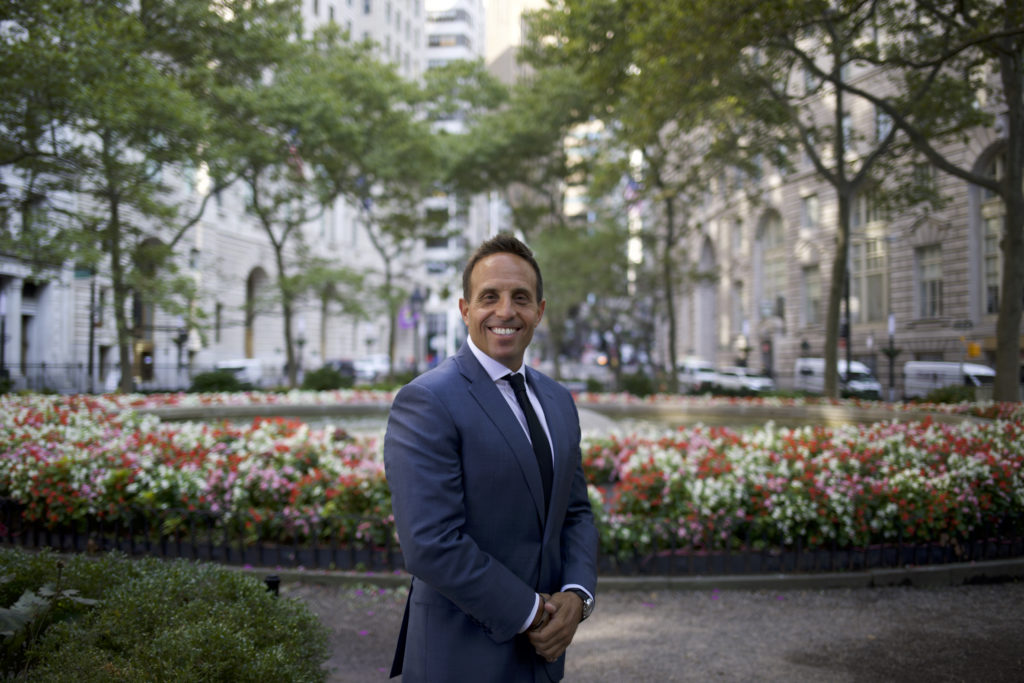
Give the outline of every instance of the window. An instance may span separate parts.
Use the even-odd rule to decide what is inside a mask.
[[[471,47],[471,42],[467,36],[459,34],[432,34],[428,36],[428,47],[449,47],[460,46]]]
[[[762,281],[761,286],[762,298],[760,304],[762,317],[784,317],[785,306],[784,293],[787,263],[783,229],[781,218],[776,215],[767,220],[762,231],[760,256]]]
[[[804,321],[805,326],[813,326],[821,323],[821,285],[820,268],[817,264],[803,268],[803,287]]]
[[[732,225],[730,244],[733,256],[737,256],[742,253],[743,231],[743,223],[741,219],[735,219]]]
[[[107,288],[100,288],[97,305],[94,315],[94,327],[103,327],[105,311],[107,304]]]
[[[469,27],[473,25],[472,16],[464,9],[451,9],[440,11],[427,12],[427,21],[436,23],[461,21],[466,23]]]
[[[922,318],[936,318],[942,315],[942,257],[940,245],[930,245],[915,250],[916,277],[918,285],[918,316]]]
[[[820,205],[818,197],[815,193],[802,198],[801,205],[801,227],[812,230],[816,230],[820,224]]]
[[[821,84],[821,81],[810,67],[804,67],[803,71],[804,81],[804,90],[805,94],[810,94],[817,90]]]
[[[372,0],[364,0],[363,5],[364,14],[371,14],[372,10]]]
[[[221,334],[223,319],[222,320],[223,312],[223,304],[219,302],[215,303],[214,322],[214,339],[216,343],[221,343]]]
[[[314,16],[318,16],[319,14],[319,0],[312,0],[312,12]]]
[[[892,118],[884,111],[876,107],[875,112],[875,131],[876,141],[880,141],[887,137],[892,130],[893,125]]]
[[[888,276],[887,259],[884,238],[871,237],[851,244],[849,268],[850,276],[852,318],[854,322],[877,322],[885,319],[888,311],[887,280]]]
[[[998,314],[999,307],[1002,259],[999,245],[1005,218],[1004,202],[997,194],[986,188],[982,192],[982,231],[981,239],[983,311],[987,314]],[[985,171],[986,176],[1000,180],[1005,174],[1006,155],[1003,153],[996,156]]]
[[[877,199],[871,192],[858,194],[853,200],[851,210],[851,227],[855,229],[864,228],[870,224],[879,222],[885,220],[886,217]]]
[[[743,302],[744,296],[744,283],[740,280],[736,280],[733,284],[731,295],[731,331],[734,335],[743,332],[743,322],[745,318]]]
[[[984,224],[983,247],[983,287],[985,314],[996,314],[999,310],[999,293],[1001,276],[1000,267],[1001,262],[999,244],[1001,228],[1004,219],[1000,216],[985,217]]]

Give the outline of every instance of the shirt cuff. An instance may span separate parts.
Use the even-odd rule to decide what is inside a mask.
[[[561,591],[564,592],[570,589],[577,589],[581,590],[585,593],[592,599],[594,599],[594,595],[587,589],[581,585],[577,584],[567,584],[562,587]]]
[[[539,594],[535,594],[535,599],[533,607],[527,617],[525,622],[518,633],[523,633],[527,631],[533,623],[534,617],[540,605],[541,598]]]

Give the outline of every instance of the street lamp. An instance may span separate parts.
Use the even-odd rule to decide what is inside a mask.
[[[0,291],[0,380],[4,380],[8,378],[8,373],[5,362],[6,336],[6,293]]]
[[[305,335],[306,327],[304,318],[300,318],[297,325],[298,333],[296,342],[298,346],[298,357],[296,363],[296,367],[297,375],[301,374],[303,366],[303,350],[307,340]]]
[[[420,343],[420,318],[426,299],[429,294],[429,289],[426,295],[417,285],[410,296],[409,302],[411,314],[413,331],[414,359],[414,372],[419,375],[420,369],[421,354]]]
[[[895,324],[895,317],[891,312],[888,317],[888,343],[887,347],[882,349],[883,353],[889,358],[889,398],[890,402],[895,402],[895,358],[900,353],[900,349],[897,349],[894,344]]]
[[[183,360],[183,351],[184,345],[188,339],[188,330],[183,316],[178,316],[176,320],[177,333],[172,340],[176,346],[177,352],[177,380],[180,385],[181,373],[184,365]]]

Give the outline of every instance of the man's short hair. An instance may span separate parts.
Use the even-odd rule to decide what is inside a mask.
[[[509,253],[520,257],[527,261],[535,272],[536,280],[536,292],[537,302],[543,301],[543,286],[540,268],[531,250],[522,242],[511,234],[502,232],[482,243],[473,254],[465,266],[462,277],[463,291],[463,298],[469,301],[471,294],[471,285],[470,281],[472,272],[479,261],[488,256],[499,253]]]

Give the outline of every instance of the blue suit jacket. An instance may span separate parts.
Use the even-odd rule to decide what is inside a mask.
[[[532,682],[562,679],[565,658],[549,664],[536,654],[525,635],[517,635],[531,611],[535,592],[554,593],[570,582],[595,592],[597,538],[581,463],[579,417],[570,393],[555,381],[527,367],[527,379],[542,404],[554,446],[554,477],[549,512],[545,520],[541,477],[529,439],[497,387],[465,344],[456,355],[401,389],[392,404],[384,445],[384,458],[397,530],[407,569],[414,577],[396,660],[402,662],[405,683],[456,681]]]

